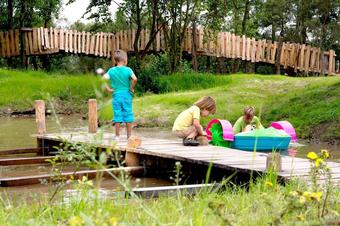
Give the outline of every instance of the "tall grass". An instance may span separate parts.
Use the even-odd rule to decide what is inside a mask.
[[[56,106],[60,108],[62,106],[72,112],[76,112],[86,108],[87,99],[96,97],[94,90],[100,86],[100,80],[92,75],[73,75],[73,76],[57,74],[48,74],[44,72],[30,71],[24,71],[6,70],[0,69],[0,108],[10,108],[13,110],[26,110],[32,108],[34,100],[39,99],[47,99],[48,96],[54,98],[57,103]]]

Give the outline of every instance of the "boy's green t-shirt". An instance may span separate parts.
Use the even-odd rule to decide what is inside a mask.
[[[117,66],[109,69],[109,70],[107,73],[108,77],[106,78],[110,80],[111,86],[114,91],[114,93],[118,93],[122,92],[129,91],[130,87],[131,79],[132,75],[134,74],[132,69],[130,67],[124,66]]]
[[[235,123],[233,127],[234,134],[240,133],[241,131],[242,133],[244,129],[245,129],[247,125],[244,120],[242,115]],[[255,115],[250,123],[250,125],[252,125],[256,127],[258,129],[264,128],[263,127],[259,119],[258,119]]]

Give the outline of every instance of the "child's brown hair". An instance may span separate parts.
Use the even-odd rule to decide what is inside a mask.
[[[216,105],[215,101],[212,97],[208,96],[204,96],[194,103],[194,105],[195,105],[201,109],[199,110],[204,110],[204,109],[208,111],[213,114],[217,113],[216,112]]]
[[[127,53],[124,51],[119,49],[115,51],[114,52],[114,59],[116,63],[120,62],[128,60],[127,59]]]

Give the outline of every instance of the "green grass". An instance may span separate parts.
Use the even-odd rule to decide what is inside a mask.
[[[176,195],[172,196],[162,196],[156,199],[146,199],[134,198],[128,199],[116,194],[113,198],[101,197],[98,190],[90,190],[86,187],[76,185],[77,189],[72,194],[64,193],[67,199],[50,202],[45,198],[34,198],[29,201],[19,201],[16,205],[12,198],[4,198],[4,193],[0,197],[0,221],[4,226],[17,225],[131,225],[238,225],[242,226],[257,225],[330,225],[335,222],[339,215],[340,209],[340,189],[333,189],[327,200],[327,215],[321,219],[317,216],[322,207],[322,202],[308,201],[304,204],[299,204],[299,197],[290,195],[291,191],[305,192],[309,189],[301,183],[292,182],[284,186],[273,183],[269,186],[267,178],[264,178],[251,185],[249,189],[238,186],[232,186],[224,187],[221,192],[203,192],[195,196]]]
[[[92,75],[74,75],[48,74],[43,72],[31,71],[20,71],[0,69],[0,109],[6,112],[8,108],[14,111],[19,111],[33,108],[33,104],[34,100],[41,99],[48,100],[53,97],[53,102],[58,110],[65,110],[69,112],[78,112],[82,109],[86,108],[87,104],[86,103],[89,98],[95,98],[96,96],[94,91],[95,87],[99,87],[99,79]]]

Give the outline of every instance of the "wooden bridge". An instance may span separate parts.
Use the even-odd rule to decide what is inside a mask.
[[[323,52],[319,48],[308,45],[295,43],[283,42],[281,49],[278,42],[274,42],[267,40],[258,40],[244,36],[240,36],[227,32],[219,32],[214,38],[210,38],[210,35],[204,33],[202,29],[198,29],[195,33],[197,37],[193,39],[193,33],[192,29],[187,29],[182,45],[182,50],[191,53],[193,48],[193,40],[196,40],[197,54],[234,59],[239,59],[253,63],[260,62],[272,64],[278,63],[285,68],[292,68],[296,72],[298,71],[306,73],[319,73],[323,70],[325,74],[336,74],[336,57],[334,49]],[[112,54],[115,49],[122,49],[129,52],[135,51],[133,45],[136,34],[136,30],[126,30],[115,33],[107,33],[103,32],[93,33],[82,31],[48,28],[25,28],[20,30],[12,30],[4,32],[0,32],[0,57],[6,58],[19,56],[22,50],[24,55],[28,56],[48,54],[63,53],[77,54],[94,56],[98,57],[111,58]],[[167,50],[167,45],[166,30],[160,30],[153,41],[150,50],[157,52]],[[150,39],[150,30],[142,29],[138,43],[139,51],[144,50]]]

